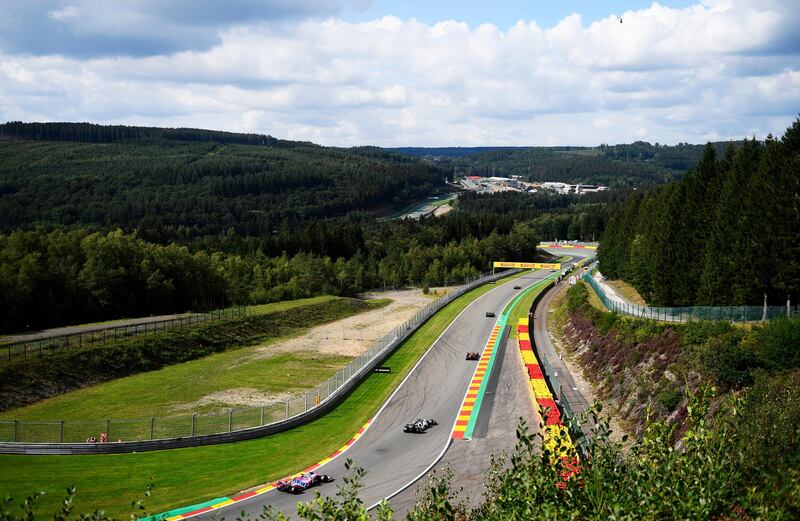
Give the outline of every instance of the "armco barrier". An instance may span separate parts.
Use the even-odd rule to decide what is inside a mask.
[[[585,273],[582,278],[591,286],[605,307],[610,311],[635,317],[668,322],[686,322],[696,320],[722,320],[734,322],[747,322],[774,319],[789,316],[796,316],[800,311],[800,307],[774,306],[714,306],[670,307],[653,307],[641,306],[609,298],[601,285],[591,276],[590,271]]]
[[[584,453],[588,443],[588,438],[592,437],[595,427],[594,423],[588,415],[589,404],[577,388],[574,381],[566,368],[559,359],[556,363],[560,366],[556,369],[546,355],[531,341],[532,350],[537,356],[540,363],[536,368],[537,374],[530,377],[542,375],[553,391],[554,396],[572,433],[579,452]],[[535,310],[541,300],[553,286],[542,291],[533,302],[531,309]],[[579,267],[581,263],[575,266]]]
[[[471,282],[458,287],[447,295],[432,302],[405,323],[395,329],[321,385],[296,397],[276,405],[243,409],[233,409],[221,414],[145,418],[138,420],[53,421],[0,420],[0,453],[25,454],[88,454],[136,452],[206,445],[251,439],[283,431],[315,419],[335,408],[348,394],[400,345],[437,311],[471,289],[521,271],[510,270],[496,275],[483,275]],[[87,426],[96,438],[100,432],[106,433],[110,443],[82,443],[86,436],[85,432],[73,435],[73,431],[77,425]],[[271,415],[283,413],[279,420],[268,421]],[[127,441],[112,442],[121,438]]]

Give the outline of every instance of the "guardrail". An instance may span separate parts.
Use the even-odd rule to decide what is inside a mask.
[[[561,360],[553,360],[537,345],[532,336],[532,346],[539,360],[542,372],[551,389],[565,419],[564,424],[570,429],[573,441],[579,451],[585,455],[590,439],[593,435],[596,426],[588,414],[590,405],[580,391],[568,370]],[[542,290],[534,299],[531,306],[531,313],[535,312],[536,308],[548,292],[554,287],[556,283],[551,283],[548,287]],[[593,258],[587,257],[570,267],[569,271],[580,268],[592,260]]]
[[[0,344],[0,363],[11,363],[21,361],[26,361],[33,358],[56,353],[68,349],[77,349],[115,342],[131,336],[146,334],[174,328],[182,328],[205,322],[212,322],[246,316],[250,313],[247,307],[235,307],[211,312],[186,315],[168,319],[149,321],[124,325],[113,325],[99,326],[76,333],[8,342]]]
[[[781,317],[794,316],[800,313],[800,307],[776,306],[703,306],[681,307],[655,307],[641,306],[609,298],[601,285],[591,276],[590,271],[583,274],[582,279],[591,286],[606,308],[611,311],[635,317],[670,322],[686,322],[696,320],[725,320],[733,322],[748,322],[775,319]]]
[[[394,329],[328,379],[313,389],[281,402],[248,408],[230,409],[223,413],[113,420],[0,420],[0,453],[39,454],[71,454],[118,453],[204,445],[249,439],[285,430],[317,418],[334,407],[381,362],[387,358],[400,344],[436,312],[471,289],[521,271],[510,270],[493,275],[483,275],[468,283],[457,287],[448,294],[433,301],[407,321]],[[99,443],[86,442],[93,436]],[[109,442],[99,444],[101,437]]]

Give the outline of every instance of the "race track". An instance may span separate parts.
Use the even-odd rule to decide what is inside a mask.
[[[528,273],[523,277],[497,286],[477,299],[460,314],[434,344],[373,419],[369,428],[346,453],[318,468],[315,472],[331,475],[339,479],[345,474],[345,462],[348,458],[367,471],[359,494],[365,505],[371,506],[410,487],[442,456],[450,444],[451,431],[477,363],[464,360],[466,351],[482,351],[497,320],[485,317],[486,311],[493,311],[499,316],[505,307],[521,290],[512,289],[514,285],[521,285],[523,290],[551,274],[547,269]],[[198,519],[236,518],[242,510],[251,517],[260,514],[264,505],[271,505],[289,517],[295,516],[297,502],[313,500],[315,491],[332,496],[337,492],[339,483],[335,481],[297,495],[291,495],[274,490],[192,517]],[[503,371],[504,361],[497,364],[501,382],[494,383],[507,391],[486,396],[486,401],[516,395],[515,388],[527,393],[527,382],[515,378],[520,371]],[[404,434],[403,425],[417,418],[434,418],[440,423],[423,434]],[[490,404],[481,411],[479,418],[483,431],[490,430],[495,422],[481,416],[491,415],[493,410],[504,411],[504,425],[513,414],[498,404]],[[479,475],[489,464],[489,452],[479,451],[479,461],[470,461],[473,472]],[[593,252],[581,250],[547,250],[553,253],[579,256]],[[410,488],[397,498],[405,511],[409,505]],[[470,441],[457,440],[460,453],[469,452]],[[504,426],[504,433],[510,427],[512,434],[517,422],[515,417],[513,426]],[[486,438],[489,433],[483,432],[475,438]],[[361,426],[352,425],[353,433]]]

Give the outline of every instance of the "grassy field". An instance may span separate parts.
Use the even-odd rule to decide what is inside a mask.
[[[303,334],[311,327],[387,306],[389,299],[364,301],[338,297],[321,297],[262,309],[257,316],[214,323],[205,323],[186,330],[177,329],[131,338],[112,346],[98,346],[85,350],[74,350],[47,358],[33,360],[26,365],[3,368],[0,372],[0,397],[7,410],[0,414],[0,419],[98,420],[134,419],[206,412],[231,407],[253,406],[281,400],[275,393],[290,394],[314,387],[347,363],[350,357],[318,355],[311,349],[282,353],[276,342]],[[52,386],[54,382],[71,391],[48,397],[39,395],[38,386]],[[127,434],[124,428],[119,434],[123,438],[142,435]]]
[[[307,351],[270,354],[268,348],[287,337],[270,340],[265,346],[252,346],[213,354],[206,357],[157,370],[126,377],[54,397],[32,405],[0,413],[0,419],[122,419],[210,412],[229,407],[223,398],[200,400],[215,393],[231,390],[245,390],[250,396],[284,393],[296,394],[312,387],[331,376],[352,358],[344,356],[328,355]]]
[[[642,306],[647,306],[645,299],[641,296],[635,288],[623,280],[606,280],[605,283],[612,287],[616,292],[626,300],[631,303]]]
[[[249,311],[253,314],[265,314],[280,311],[284,311],[312,304],[328,302],[339,297],[328,295],[314,297],[252,306],[248,306]],[[108,326],[121,325],[128,321],[147,317],[128,317],[103,321],[80,324],[73,324],[65,327],[73,327],[88,328],[98,326]],[[0,341],[7,339],[15,334],[5,334],[0,336]],[[185,313],[183,314],[176,314],[176,316],[188,316],[194,313]],[[19,334],[28,334],[35,333],[35,331],[27,331]]]
[[[133,454],[85,456],[26,456],[0,455],[0,496],[11,495],[20,500],[36,491],[47,491],[48,495],[42,499],[41,517],[47,517],[58,509],[66,486],[73,485],[77,487],[76,511],[82,512],[101,507],[110,515],[125,519],[130,513],[130,502],[143,494],[148,483],[155,483],[153,494],[147,501],[148,510],[153,513],[226,495],[279,478],[315,463],[342,446],[365,421],[374,414],[415,363],[459,313],[476,298],[496,287],[486,284],[455,300],[428,321],[386,361],[385,365],[393,368],[390,374],[372,374],[334,411],[315,421],[292,430],[257,440],[205,447]]]
[[[266,314],[275,312],[286,311],[291,309],[308,305],[329,302],[340,297],[328,295],[314,297],[264,304],[252,306],[248,306],[248,310],[255,314]]]

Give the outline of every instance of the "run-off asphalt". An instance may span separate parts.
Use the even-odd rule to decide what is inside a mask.
[[[412,482],[438,458],[449,441],[452,427],[477,363],[465,360],[466,351],[482,351],[497,319],[484,317],[487,311],[493,311],[499,316],[506,304],[522,290],[514,290],[513,285],[529,286],[548,276],[549,272],[539,271],[501,285],[478,298],[459,315],[390,399],[367,431],[347,452],[315,471],[337,477],[337,482],[322,485],[299,495],[291,495],[274,490],[235,504],[197,516],[201,519],[235,518],[243,510],[253,517],[261,513],[263,505],[270,504],[288,516],[295,516],[297,502],[313,500],[315,490],[324,495],[334,495],[345,473],[345,461],[349,458],[358,466],[367,470],[359,496],[369,507]],[[493,452],[513,449],[518,416],[532,416],[528,386],[516,352],[510,348],[505,348],[498,356],[493,372],[501,371],[494,392],[484,399],[491,399],[493,403],[484,403],[486,414],[490,414],[486,437],[454,441],[442,463],[467,472],[471,481],[480,480]],[[434,418],[438,424],[422,434],[403,433],[403,426],[417,418]],[[401,513],[413,503],[414,485],[389,502]],[[361,426],[353,425],[351,431],[356,432]],[[456,487],[464,485],[455,480]]]

